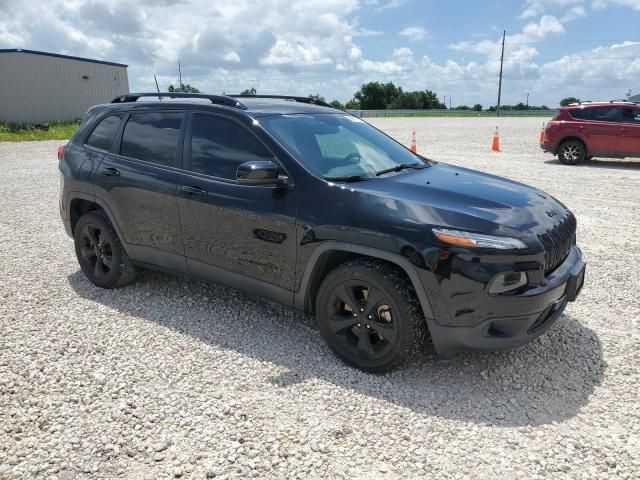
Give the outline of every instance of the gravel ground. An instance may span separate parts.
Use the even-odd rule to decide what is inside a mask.
[[[385,376],[369,375],[345,366],[332,356],[322,341],[312,319],[225,288],[159,273],[147,272],[134,284],[114,292],[92,287],[78,270],[71,240],[65,235],[57,210],[58,178],[55,141],[0,145],[0,478],[78,478],[367,478],[637,478],[640,470],[639,347],[640,299],[640,229],[637,213],[640,202],[640,163],[593,161],[579,167],[566,167],[538,150],[540,119],[500,119],[503,154],[488,151],[497,119],[380,119],[372,122],[408,144],[413,128],[417,133],[419,151],[433,158],[502,175],[533,184],[562,199],[575,212],[579,222],[578,240],[588,262],[588,279],[581,296],[545,336],[524,347],[508,352],[438,358],[429,345],[417,362]]]

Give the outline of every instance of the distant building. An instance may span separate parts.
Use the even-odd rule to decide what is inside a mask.
[[[129,91],[127,65],[116,63],[57,54],[20,49],[0,49],[0,122],[21,123],[39,123],[76,120],[81,118],[90,106],[110,101],[117,94]]]
[[[629,101],[636,102],[640,102],[640,94],[637,94],[629,97]]]

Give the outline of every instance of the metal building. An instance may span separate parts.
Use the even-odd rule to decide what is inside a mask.
[[[127,65],[78,57],[20,49],[0,49],[0,122],[21,123],[39,123],[76,120],[81,118],[90,106],[106,102],[118,94],[129,91]]]
[[[628,100],[634,102],[640,102],[640,94],[635,94],[637,95],[630,96]]]

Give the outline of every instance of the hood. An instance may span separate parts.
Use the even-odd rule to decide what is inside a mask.
[[[406,170],[397,174],[352,185],[363,193],[412,204],[410,209],[421,223],[436,225],[440,224],[467,230],[491,231],[514,235],[519,235],[547,230],[564,218],[567,213],[566,207],[551,196],[537,189],[518,182],[477,171],[441,163],[437,163],[428,168],[417,170]]]

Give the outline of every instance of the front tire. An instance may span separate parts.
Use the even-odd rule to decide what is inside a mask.
[[[400,271],[387,263],[366,259],[356,259],[341,265],[329,273],[320,286],[316,300],[316,316],[320,332],[333,352],[346,363],[362,370],[374,373],[387,372],[404,364],[420,351],[427,332],[426,322],[411,284]]]
[[[133,281],[137,274],[137,270],[127,255],[115,230],[107,217],[101,212],[91,212],[82,216],[77,222],[74,232],[74,241],[77,258],[82,271],[93,284],[99,287],[109,289],[123,286]]]
[[[558,149],[558,158],[560,162],[566,165],[577,165],[584,161],[586,156],[586,150],[584,144],[578,140],[567,140],[562,143]]]

